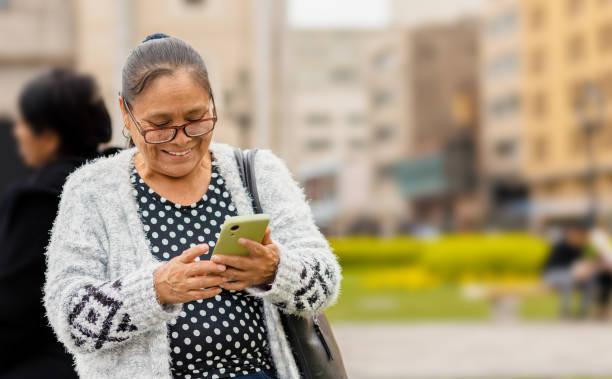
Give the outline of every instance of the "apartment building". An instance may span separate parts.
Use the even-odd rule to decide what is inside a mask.
[[[612,2],[607,0],[568,0],[562,1],[522,0],[520,5],[522,18],[522,54],[525,60],[523,94],[525,110],[525,126],[523,135],[525,154],[525,173],[529,182],[532,206],[531,220],[534,227],[545,225],[556,220],[587,215],[593,206],[593,200],[599,217],[609,220],[612,206],[612,124],[609,117],[612,97]],[[583,105],[590,98],[584,88],[592,88],[602,101],[597,122],[593,124],[582,119]]]
[[[522,138],[525,126],[524,114],[525,104],[522,100],[522,92],[524,84],[523,73],[524,58],[522,52],[521,23],[523,22],[520,0],[497,0],[487,2],[483,16],[480,37],[481,50],[480,73],[480,83],[481,93],[480,112],[481,126],[479,136],[484,191],[487,211],[486,218],[490,226],[509,228],[525,227],[527,223],[529,207],[527,185],[523,172],[525,146]]]
[[[369,120],[367,112],[368,99],[361,60],[369,32],[346,30],[296,30],[291,32],[288,38],[287,78],[288,126],[291,132],[287,134],[283,144],[287,152],[286,160],[299,181],[303,183],[317,223],[331,234],[341,234],[352,231],[365,219],[370,217],[368,203],[373,202],[371,196],[371,162],[369,157],[370,141]]]
[[[477,226],[482,218],[482,196],[479,190],[478,181],[481,168],[477,149],[479,124],[477,104],[479,100],[478,71],[479,50],[478,37],[479,21],[469,18],[451,22],[422,26],[410,30],[407,45],[406,85],[409,92],[408,144],[410,148],[407,156],[395,166],[395,171],[402,193],[411,205],[413,223],[445,229],[465,229]]]

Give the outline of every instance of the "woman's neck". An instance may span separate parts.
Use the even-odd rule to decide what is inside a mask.
[[[212,170],[212,159],[210,151],[193,170],[186,175],[181,177],[174,177],[168,176],[150,169],[139,152],[134,155],[134,165],[139,175],[148,186],[161,196],[175,203],[182,205],[189,205],[194,203],[204,196],[208,187]]]

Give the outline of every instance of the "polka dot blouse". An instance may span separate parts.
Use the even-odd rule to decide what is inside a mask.
[[[186,303],[179,317],[169,323],[172,365],[171,370],[175,377],[190,378],[225,378],[238,377],[262,371],[274,371],[268,346],[267,333],[264,321],[262,300],[249,295],[244,291],[224,290],[213,298]],[[152,252],[158,259],[165,261],[179,255],[185,250],[200,243],[207,243],[210,247],[209,252],[196,259],[210,259],[223,222],[226,218],[237,214],[229,193],[214,163],[210,184],[204,196],[194,204],[183,206],[174,203],[160,196],[148,187],[133,167],[131,178],[145,231],[151,244]]]

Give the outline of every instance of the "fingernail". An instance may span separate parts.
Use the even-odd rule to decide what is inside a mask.
[[[224,265],[217,265],[217,267],[220,271],[224,271],[226,268],[226,266]]]
[[[245,239],[243,238],[239,238],[238,241],[238,243],[243,244],[245,241]]]
[[[222,280],[224,281],[222,282],[228,282],[229,280],[229,278],[225,277],[224,276]]]
[[[205,244],[201,244],[199,245],[200,249],[204,249],[208,248],[208,245],[204,243]]]

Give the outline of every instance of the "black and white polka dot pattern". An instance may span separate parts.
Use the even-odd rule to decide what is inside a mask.
[[[232,291],[224,290],[213,298],[186,303],[179,317],[169,323],[172,362],[171,369],[174,377],[191,378],[231,378],[266,370],[274,370],[268,346],[267,333],[264,320],[262,300],[248,295],[246,291]],[[208,243],[211,251],[197,259],[210,259],[223,222],[226,218],[237,214],[223,179],[214,164],[210,184],[206,193],[198,202],[185,206],[173,203],[153,192],[133,168],[131,178],[146,233],[151,243],[152,252],[158,259],[166,261],[180,254],[185,250],[199,243]]]

